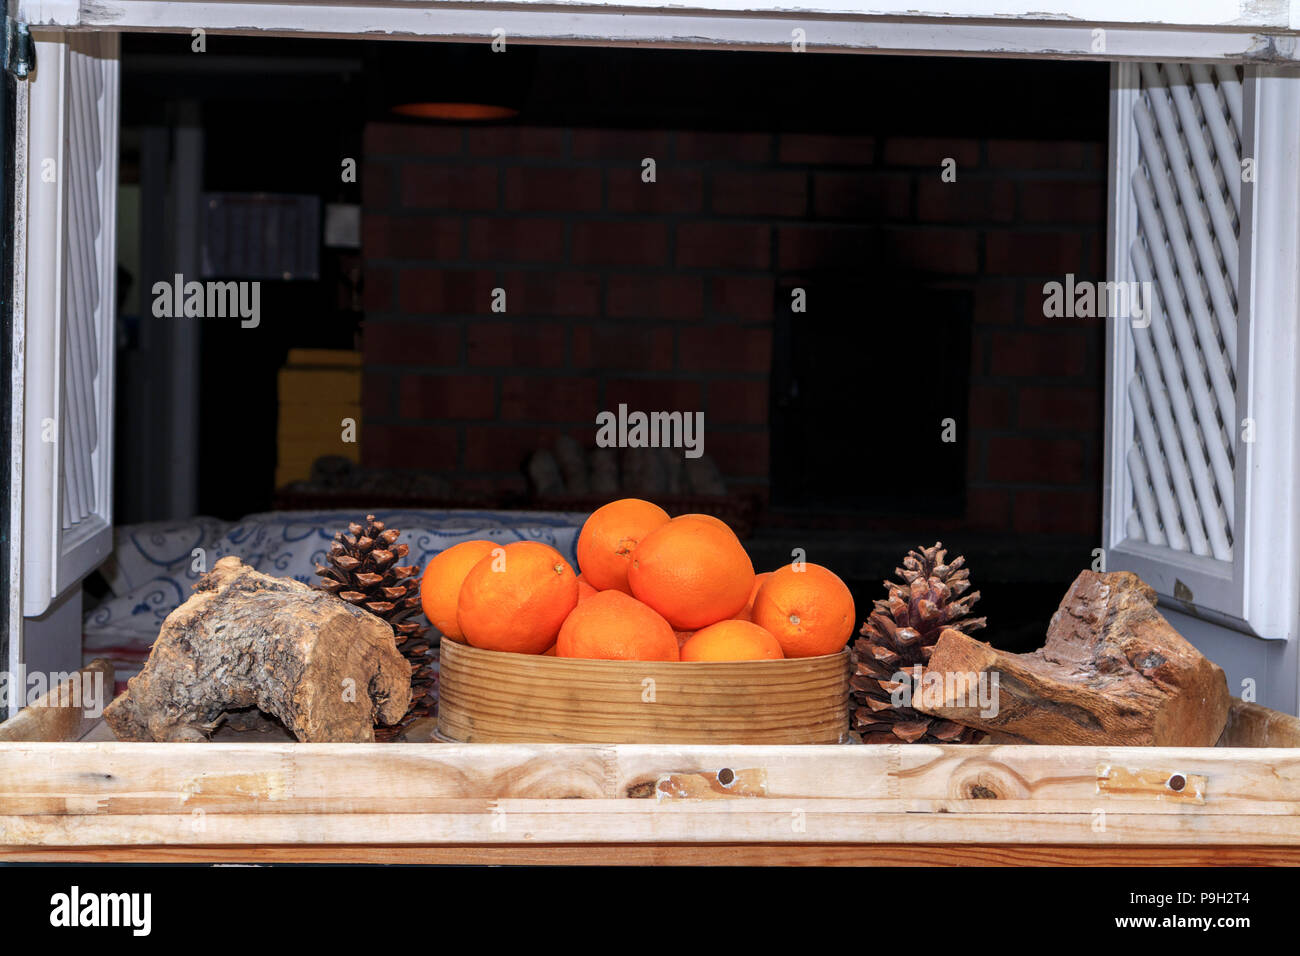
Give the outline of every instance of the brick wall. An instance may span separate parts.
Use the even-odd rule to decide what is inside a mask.
[[[967,515],[942,526],[1002,532],[1096,533],[1100,513],[1102,325],[1096,320],[1043,319],[1041,285],[1068,272],[1099,279],[1104,269],[1105,148],[1098,143],[513,127],[468,128],[370,123],[362,174],[365,289],[363,461],[371,465],[427,468],[453,476],[466,491],[524,490],[520,466],[529,451],[564,431],[591,445],[595,412],[626,402],[633,408],[705,411],[707,446],[733,487],[765,492],[768,472],[767,403],[776,278],[812,270],[876,268],[974,292],[975,310],[968,430],[970,459]],[[940,162],[957,159],[957,182],[941,182]],[[655,158],[657,182],[643,183],[641,160]],[[506,312],[492,311],[494,287],[506,291]]]

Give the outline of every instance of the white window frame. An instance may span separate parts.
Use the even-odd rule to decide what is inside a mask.
[[[1300,164],[1291,78],[1269,69],[1300,64],[1300,0],[1260,3],[1250,0],[988,0],[916,0],[890,5],[884,0],[810,0],[796,10],[782,0],[692,0],[668,8],[659,0],[336,0],[312,3],[276,0],[117,0],[107,5],[70,0],[17,0],[13,14],[39,40],[57,40],[61,31],[121,31],[413,39],[489,42],[498,29],[509,42],[784,51],[815,51],[1127,61],[1133,60],[1247,63],[1267,79],[1251,108],[1259,163]],[[1241,458],[1239,526],[1250,540],[1230,581],[1198,580],[1199,592],[1230,611],[1214,611],[1231,624],[1271,636],[1290,636],[1297,627],[1297,531],[1295,401],[1296,325],[1297,184],[1274,181],[1255,190],[1250,227],[1254,247],[1272,250],[1269,255],[1248,258],[1250,315],[1282,315],[1287,321],[1241,323],[1255,339],[1269,338],[1240,376],[1247,389],[1243,402],[1269,436]],[[16,557],[26,553],[21,529],[24,489],[18,485],[10,504]],[[1281,502],[1288,533],[1279,536],[1267,503]],[[44,125],[44,113],[25,113],[25,92],[20,93],[20,124]],[[22,474],[21,426],[11,453],[11,474]],[[15,560],[11,594],[20,593],[22,560]],[[1115,527],[1109,483],[1105,517],[1108,529]],[[1143,555],[1113,548],[1115,557],[1139,562]],[[15,255],[18,269],[31,255],[20,248]],[[36,228],[26,244],[41,242]],[[16,283],[15,305],[23,302]]]

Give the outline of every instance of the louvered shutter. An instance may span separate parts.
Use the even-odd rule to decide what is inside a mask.
[[[36,66],[26,92],[26,206],[24,384],[25,394],[24,446],[23,613],[35,617],[104,559],[111,549],[113,415],[118,113],[118,37],[114,34],[74,34],[36,43]]]
[[[1296,312],[1295,261],[1297,158],[1285,151],[1298,138],[1297,79],[1251,67],[1168,63],[1125,64],[1112,68],[1110,279],[1122,290],[1144,291],[1139,308],[1109,318],[1107,482],[1104,524],[1107,569],[1134,569],[1176,607],[1264,637],[1287,638],[1296,631],[1300,585],[1300,513],[1296,509]]]

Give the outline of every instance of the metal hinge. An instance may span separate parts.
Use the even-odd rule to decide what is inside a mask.
[[[28,25],[6,16],[5,21],[3,53],[3,69],[20,80],[26,77],[34,66],[34,48],[31,39]]]

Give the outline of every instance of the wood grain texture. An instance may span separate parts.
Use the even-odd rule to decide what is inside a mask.
[[[1300,718],[1264,707],[1256,703],[1233,698],[1225,727],[1218,746],[1223,747],[1253,748],[1268,747],[1300,747]]]
[[[1300,845],[1300,749],[1078,748],[943,745],[726,747],[690,745],[246,744],[0,744],[0,846],[268,844],[390,845],[655,843],[888,843],[1135,845]],[[1175,773],[1185,778],[1182,791],[1166,785]]]
[[[513,742],[803,744],[841,743],[848,738],[848,650],[820,657],[772,661],[708,663],[595,661],[485,651],[446,640],[441,643],[438,733],[449,740],[476,743]]]
[[[1049,845],[849,844],[648,844],[604,843],[568,845],[421,845],[89,846],[49,848],[0,846],[0,862],[184,863],[189,862],[247,863],[355,863],[359,864],[683,866],[937,866],[1087,866],[1091,867],[1300,866],[1300,847],[1217,845],[1186,847],[1138,845],[1116,846]]]
[[[76,741],[101,722],[100,714],[112,693],[114,684],[114,668],[106,659],[96,659],[9,720],[0,723],[0,741]]]
[[[942,633],[925,668],[920,691],[913,690],[913,706],[926,713],[989,732],[999,737],[1050,745],[1212,746],[1222,735],[1231,701],[1224,672],[1174,630],[1156,608],[1156,592],[1131,572],[1099,573],[1085,570],[1076,578],[1050,622],[1045,646],[1033,652],[1013,655],[949,627]],[[994,689],[992,693],[976,694],[978,684]]]

